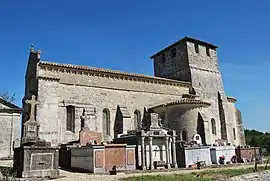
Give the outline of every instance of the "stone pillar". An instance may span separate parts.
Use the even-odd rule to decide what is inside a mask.
[[[167,136],[165,137],[165,141],[166,155],[166,164],[167,168],[170,168],[169,153],[170,155],[169,150],[169,137]]]
[[[178,167],[176,159],[176,152],[175,141],[176,137],[175,139],[176,136],[174,131],[172,137],[172,165],[175,169],[176,168]]]
[[[145,155],[145,137],[141,137],[141,165],[142,163],[141,167],[142,165],[142,170],[146,170]]]
[[[149,164],[149,169],[152,170],[154,169],[153,162],[152,151],[153,153],[152,144],[152,139],[154,138],[150,137],[149,138],[149,161],[150,159]]]

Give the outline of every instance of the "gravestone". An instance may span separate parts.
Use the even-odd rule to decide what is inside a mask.
[[[82,116],[80,117],[81,119],[81,129],[79,133],[79,138],[80,144],[81,146],[85,146],[89,144],[89,143],[94,144],[101,144],[102,136],[102,132],[93,131],[88,128],[87,123],[89,123],[89,116],[88,116],[86,111],[84,108]]]
[[[25,101],[26,103],[31,105],[30,112],[30,116],[29,120],[25,122],[23,128],[24,126],[24,134],[22,139],[22,143],[25,145],[26,144],[30,145],[35,143],[37,141],[39,134],[38,136],[39,128],[39,124],[35,119],[34,114],[35,116],[35,106],[37,105],[37,101],[34,99],[36,98],[35,95],[33,95],[31,100],[27,100]]]
[[[22,142],[19,147],[13,148],[14,152],[13,168],[17,171],[17,177],[22,178],[43,178],[41,177],[58,178],[59,174],[58,166],[59,148],[55,147],[51,147],[51,143],[46,141],[39,138],[39,123],[35,119],[35,106],[39,103],[37,103],[35,95],[32,95],[32,100],[27,100],[24,102],[31,105],[30,116],[29,120],[25,122],[23,126],[24,134],[23,132]]]
[[[161,119],[160,119],[158,114],[156,113],[152,113],[150,114],[151,118],[150,120],[151,122],[150,129],[160,129],[160,123]]]
[[[102,137],[102,133],[100,132],[92,131],[88,129],[84,129],[79,132],[79,136],[80,146],[85,146],[89,144],[101,144]]]

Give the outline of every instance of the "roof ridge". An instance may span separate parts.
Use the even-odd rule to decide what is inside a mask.
[[[177,83],[190,85],[192,83],[188,82],[171,79],[168,79],[159,77],[142,74],[132,73],[116,70],[100,68],[96,67],[92,67],[83,65],[77,65],[65,63],[61,63],[46,61],[41,61],[38,63],[42,65],[57,66],[66,68],[70,68],[82,70],[96,71],[104,73],[117,74],[123,75],[126,76],[131,76],[141,78],[146,78],[158,80],[163,81],[172,82]]]
[[[8,101],[7,101],[1,97],[0,98],[0,103],[1,103],[6,106],[12,109],[16,109],[21,110],[23,109],[21,108],[13,103],[12,103]]]

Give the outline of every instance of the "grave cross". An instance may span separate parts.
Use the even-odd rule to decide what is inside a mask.
[[[157,148],[159,147],[157,147],[153,150],[155,154],[155,156],[157,156],[157,152],[161,151]]]
[[[33,94],[31,100],[27,100],[25,101],[26,103],[31,105],[30,112],[30,120],[32,120],[33,122],[34,118],[35,110],[35,105],[37,105],[38,104],[36,100],[36,96],[34,95]]]

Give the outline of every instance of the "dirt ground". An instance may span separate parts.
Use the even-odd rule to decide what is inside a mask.
[[[60,178],[56,179],[53,180],[56,181],[103,181],[115,181],[119,180],[123,178],[134,176],[147,175],[155,175],[160,174],[158,175],[169,174],[178,174],[191,173],[195,171],[197,172],[200,171],[213,170],[220,169],[222,168],[205,168],[207,169],[195,170],[179,170],[168,172],[160,172],[140,173],[131,173],[127,174],[123,173],[119,173],[116,175],[111,175],[105,174],[101,175],[82,173],[78,173],[70,172],[63,170],[60,169]],[[5,167],[12,167],[12,160],[0,160],[0,166]],[[233,169],[240,168],[238,169],[253,167],[253,165],[243,165],[239,166],[227,167],[221,169]]]

